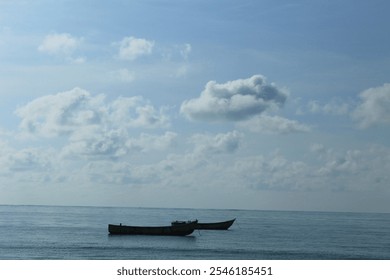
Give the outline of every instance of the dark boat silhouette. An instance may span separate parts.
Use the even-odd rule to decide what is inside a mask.
[[[195,229],[206,230],[226,230],[234,223],[235,219],[234,219],[226,221],[211,223],[200,223],[198,222]],[[175,221],[171,223],[173,224],[171,225],[179,225],[187,222],[183,221]]]
[[[184,222],[177,224],[173,224],[170,226],[130,226],[119,224],[120,225],[109,224],[108,229],[109,233],[113,235],[164,235],[179,236],[183,236],[191,234],[196,228],[197,220],[193,221]]]

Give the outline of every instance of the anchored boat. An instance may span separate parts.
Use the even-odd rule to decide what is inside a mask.
[[[120,225],[109,224],[108,229],[109,233],[113,235],[164,235],[179,236],[183,236],[191,234],[196,229],[197,221],[196,219],[195,221],[191,221],[174,224],[170,226],[130,226],[119,224]]]
[[[196,225],[196,229],[207,230],[226,230],[234,223],[235,219],[234,219],[226,221],[211,223],[199,223],[199,221]],[[171,223],[173,224],[171,225],[179,225],[187,222],[183,221],[175,221]]]

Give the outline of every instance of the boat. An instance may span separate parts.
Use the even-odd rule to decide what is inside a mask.
[[[234,219],[226,221],[211,223],[199,223],[199,221],[196,225],[196,229],[205,230],[226,230],[234,223],[235,219]],[[178,225],[186,222],[184,221],[175,221],[171,223],[173,224],[171,225]]]
[[[196,228],[197,220],[193,221],[189,221],[178,224],[173,224],[170,226],[130,226],[119,224],[120,225],[108,224],[108,230],[111,235],[157,235],[180,236],[185,236],[191,234]]]

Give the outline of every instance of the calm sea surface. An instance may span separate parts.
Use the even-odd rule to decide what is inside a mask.
[[[36,259],[46,260],[51,259],[82,260],[105,259],[212,259],[281,259],[311,259],[315,260],[324,259],[334,260],[343,259],[390,259],[390,214],[344,213],[268,211],[222,210],[132,208],[88,207],[19,206],[0,206],[0,259],[21,259],[25,260]],[[173,220],[184,220],[197,219],[202,222],[210,222],[227,220],[234,218],[238,219],[228,231],[195,231],[192,235],[184,237],[156,236],[108,236],[107,225],[110,223],[120,223],[130,225],[168,225]]]

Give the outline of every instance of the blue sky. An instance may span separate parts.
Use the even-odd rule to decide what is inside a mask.
[[[0,204],[94,205],[160,207],[236,208],[243,209],[333,211],[390,212],[389,172],[390,168],[390,47],[388,1],[109,1],[21,1],[0,1]]]

